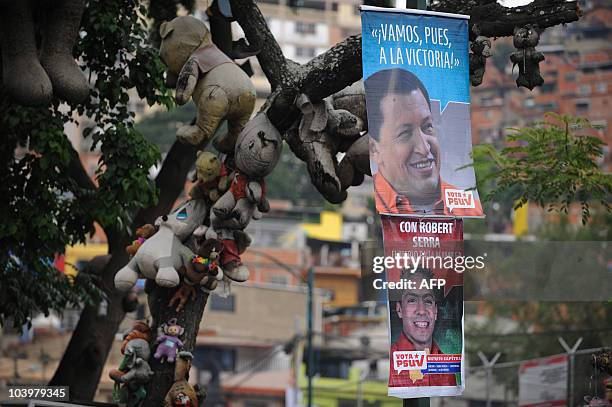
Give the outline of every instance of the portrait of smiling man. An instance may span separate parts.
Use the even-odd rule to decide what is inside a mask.
[[[395,309],[389,312],[395,312],[401,320],[401,332],[398,339],[391,345],[390,354],[390,369],[389,386],[393,387],[418,386],[456,386],[456,380],[455,375],[451,373],[433,374],[424,374],[419,370],[403,370],[399,372],[394,368],[393,353],[399,351],[424,351],[428,354],[444,354],[433,339],[436,322],[438,315],[438,305],[441,295],[438,291],[430,288],[418,288],[423,280],[429,281],[435,277],[429,269],[417,269],[414,273],[403,272],[402,278],[414,282],[417,288],[400,291],[401,299],[395,303]]]
[[[478,216],[482,214],[482,209],[479,201],[475,198],[471,207],[455,208],[451,211],[444,203],[445,191],[449,189],[460,189],[441,180],[441,151],[433,118],[429,93],[421,81],[412,73],[403,69],[395,68],[376,72],[365,80],[370,140],[370,158],[376,165],[378,171],[373,175],[377,210],[381,213],[404,214],[429,214],[463,216]]]

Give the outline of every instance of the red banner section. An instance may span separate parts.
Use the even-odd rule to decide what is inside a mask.
[[[385,258],[376,262],[383,265],[386,272],[385,286],[388,296],[391,345],[390,360],[389,395],[405,398],[431,396],[458,395],[463,391],[463,273],[456,271],[457,264],[464,264],[463,257],[463,224],[461,219],[420,218],[389,216],[382,215],[382,222]]]

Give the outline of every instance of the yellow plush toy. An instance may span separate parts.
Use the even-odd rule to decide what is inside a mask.
[[[219,160],[217,156],[209,152],[201,151],[197,153],[196,166],[196,183],[189,192],[190,196],[194,199],[207,199],[214,203],[228,188],[228,173],[224,164]]]
[[[211,34],[203,22],[191,16],[181,16],[160,25],[160,34],[162,38],[160,49],[160,57],[168,67],[169,83],[176,79],[176,100],[178,104],[185,104],[191,96],[198,110],[195,125],[184,126],[178,129],[177,136],[180,140],[195,145],[205,143],[211,138],[223,120],[228,121],[228,135],[219,140],[215,140],[215,148],[226,153],[232,153],[237,138],[253,111],[256,95],[254,86],[245,72],[212,43]]]

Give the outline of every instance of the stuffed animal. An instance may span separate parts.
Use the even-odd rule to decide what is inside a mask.
[[[126,247],[126,251],[130,257],[133,257],[136,253],[139,247],[150,237],[156,232],[155,226],[150,224],[146,224],[136,230],[136,235],[137,239],[132,242],[132,244]]]
[[[472,86],[479,86],[482,82],[486,67],[486,61],[491,55],[490,48],[491,50],[491,41],[486,37],[478,35],[470,42],[469,65],[470,81]],[[472,29],[477,33],[480,31],[477,27]]]
[[[193,356],[190,352],[182,351],[178,353],[178,357],[175,365],[174,382],[172,386],[165,396],[164,403],[164,407],[176,407],[181,406],[198,407],[199,403],[198,393],[195,388],[188,383],[188,374],[191,367],[191,361]]]
[[[139,338],[149,342],[151,333],[150,327],[143,321],[136,321],[133,326],[131,331],[125,334],[123,340],[121,348],[121,353],[125,355],[125,349],[127,345],[131,340]]]
[[[187,268],[185,274],[185,280],[193,284],[199,284],[208,290],[213,291],[217,286],[219,281],[223,280],[223,272],[219,266],[220,254],[223,250],[224,246],[218,239],[208,239],[201,244],[197,254],[191,259],[192,269]]]
[[[154,235],[145,241],[128,264],[117,272],[114,279],[115,287],[124,292],[132,288],[141,273],[146,278],[155,280],[157,284],[163,287],[176,287],[180,281],[178,270],[186,264],[185,259],[193,257],[193,252],[187,247],[183,243],[204,220],[207,214],[208,207],[202,199],[194,199],[187,202],[179,207],[169,215],[158,219],[159,229]]]
[[[346,190],[350,185],[346,185],[341,181],[337,172],[339,164],[337,158],[338,152],[362,153],[362,144],[352,148],[366,128],[367,120],[365,110],[365,93],[362,81],[358,81],[334,95],[314,103],[304,94],[299,95],[295,102],[296,106],[302,113],[299,119],[288,130],[285,135],[288,144],[296,156],[306,163],[313,184],[326,199],[333,203],[339,203],[346,199],[347,194]],[[348,159],[344,164],[344,172],[362,173],[358,175],[345,177],[350,181],[362,179],[363,171],[356,167],[354,159]]]
[[[154,374],[147,362],[150,356],[150,349],[147,340],[140,338],[136,338],[129,341],[125,347],[124,358],[119,368],[109,371],[109,376],[115,383],[113,394],[114,401],[120,406],[135,407],[141,405],[147,395],[145,387],[146,384]]]
[[[75,61],[72,53],[79,30],[81,17],[85,5],[85,0],[22,1],[0,0],[0,48],[2,52],[2,83],[7,92],[19,103],[25,105],[47,105],[54,95],[71,103],[79,103],[84,101],[89,93],[87,80]],[[43,15],[45,24],[35,28],[33,10]],[[37,50],[36,39],[37,32],[41,33],[41,49]]]
[[[177,81],[175,98],[178,104],[184,104],[191,97],[197,108],[196,125],[184,126],[178,129],[177,136],[180,140],[195,145],[199,145],[211,139],[222,121],[228,120],[228,134],[215,142],[215,148],[225,153],[232,153],[237,138],[250,117],[254,107],[256,96],[254,85],[244,71],[213,44],[210,32],[203,22],[191,16],[182,16],[161,24],[160,33],[162,40],[160,48],[160,56],[168,68],[168,75],[176,77]]]
[[[173,363],[176,357],[178,349],[183,347],[183,343],[179,338],[184,332],[184,328],[177,324],[176,318],[172,318],[166,323],[162,325],[162,333],[155,339],[158,346],[154,356],[155,359],[159,359],[163,363],[165,357],[168,362]]]
[[[237,141],[234,156],[236,168],[229,190],[214,204],[211,219],[212,225],[216,230],[220,228],[237,229],[241,230],[245,228],[252,217],[261,217],[260,212],[269,212],[269,204],[265,196],[265,184],[264,177],[271,173],[280,158],[282,147],[282,140],[278,131],[272,124],[265,113],[258,113],[245,127]]]
[[[251,240],[248,234],[241,230],[236,230],[225,228],[221,228],[217,230],[212,227],[202,226],[193,233],[205,237],[208,241],[213,240],[220,242],[222,246],[220,251],[219,262],[221,266],[223,275],[236,282],[243,282],[247,280],[250,274],[248,268],[242,263],[240,255],[244,253],[247,247],[251,244]]]
[[[196,199],[200,198],[207,199],[214,203],[228,188],[228,173],[224,164],[219,160],[217,156],[209,152],[201,151],[197,154],[196,165],[196,183],[192,188],[189,193],[192,198]]]
[[[198,254],[189,259],[185,267],[181,269],[184,277],[183,283],[170,300],[168,306],[171,307],[176,304],[176,312],[180,312],[190,298],[195,299],[196,295],[195,285],[199,285],[209,291],[213,291],[217,288],[218,282],[223,279],[223,272],[219,266],[219,254],[224,248],[222,242],[216,239],[207,239],[198,250]]]
[[[369,137],[366,133],[358,139],[350,146],[345,155],[340,162],[338,166],[337,174],[341,184],[342,191],[346,191],[351,186],[356,186],[361,184],[364,179],[364,175],[371,175],[371,170],[369,156]]]
[[[544,80],[540,74],[539,63],[545,60],[544,54],[536,50],[535,47],[539,42],[541,30],[537,24],[528,24],[523,27],[515,27],[513,35],[513,44],[517,50],[510,55],[510,59],[514,66],[518,65],[519,69],[519,73],[516,81],[517,87],[525,87],[531,90],[535,87],[543,84]]]

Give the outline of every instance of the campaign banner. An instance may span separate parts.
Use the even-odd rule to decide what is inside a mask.
[[[477,267],[484,259],[466,259],[463,255],[463,224],[461,219],[411,218],[383,215],[382,222],[384,249],[383,260],[374,260],[374,272],[385,272],[385,279],[374,283],[375,287],[383,288],[387,290],[390,337],[390,372],[388,386],[388,395],[402,398],[448,396],[461,395],[464,387],[463,291],[463,272],[469,267]]]
[[[467,16],[408,9],[395,9],[361,6],[363,75],[366,95],[371,170],[374,182],[376,206],[378,213],[448,217],[484,217],[476,186],[475,176],[470,157],[472,148],[470,118],[469,46]]]
[[[519,401],[518,403],[520,407],[559,407],[567,405],[568,355],[556,355],[554,356],[535,359],[523,362],[519,368]]]

